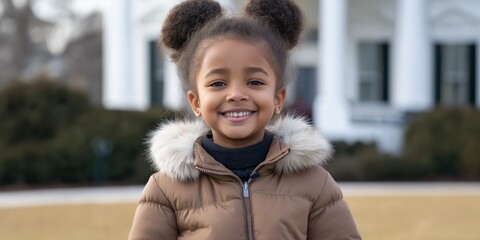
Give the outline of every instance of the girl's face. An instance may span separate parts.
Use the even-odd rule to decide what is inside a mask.
[[[225,38],[215,41],[206,48],[199,66],[196,72],[196,91],[188,91],[187,95],[192,108],[197,116],[202,116],[207,125],[211,128],[214,142],[224,147],[237,148],[252,145],[261,141],[264,137],[265,127],[271,119],[275,111],[280,111],[283,105],[285,97],[285,89],[276,89],[276,78],[274,70],[265,56],[265,51],[260,44],[254,44],[231,38]]]

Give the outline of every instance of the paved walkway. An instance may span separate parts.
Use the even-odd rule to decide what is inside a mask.
[[[127,187],[107,187],[85,188],[59,189],[0,192],[0,208],[38,206],[48,205],[71,204],[99,204],[122,203],[136,203],[144,186],[129,186]],[[480,183],[413,183],[340,183],[340,186],[345,196],[447,196],[451,195],[468,196],[480,196]]]
[[[122,203],[133,203],[137,202],[143,188],[142,186],[129,186],[127,187],[102,187],[59,189],[37,190],[18,191],[8,192],[0,192],[0,208],[11,207],[36,206],[68,204],[99,204]]]
[[[445,182],[441,183],[416,182],[400,183],[377,183],[355,182],[350,183],[341,183],[340,186],[345,196],[448,196],[452,195],[463,196],[480,196],[480,182],[456,183]]]

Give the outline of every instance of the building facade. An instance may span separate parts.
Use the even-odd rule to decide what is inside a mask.
[[[404,127],[410,116],[437,106],[480,106],[479,54],[480,32],[480,0],[297,0],[307,16],[307,26],[301,44],[294,49],[292,55],[292,64],[297,74],[296,82],[289,88],[287,100],[296,111],[311,116],[315,125],[330,139],[335,140],[376,142],[380,148],[387,152],[400,152]],[[159,52],[156,43],[164,19],[169,9],[180,1],[136,0],[113,0],[104,11],[104,79],[103,104],[108,108],[145,109],[155,104],[179,110],[185,106],[183,94],[173,64]],[[222,4],[233,13],[245,3],[237,0],[222,0]]]

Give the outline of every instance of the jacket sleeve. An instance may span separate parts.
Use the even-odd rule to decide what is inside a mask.
[[[308,235],[307,239],[312,240],[320,239],[325,240],[357,240],[361,238],[347,203],[344,201],[342,193],[336,182],[334,180],[329,173],[324,170],[326,173],[323,189],[314,204],[310,213],[308,227]]]
[[[135,214],[131,230],[129,236],[129,240],[156,240],[160,239],[171,240],[177,239],[177,231],[176,218],[173,209],[158,184],[154,174],[150,178],[143,191],[138,205]]]

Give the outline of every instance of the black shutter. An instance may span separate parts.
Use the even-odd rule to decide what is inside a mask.
[[[468,54],[469,60],[468,58],[469,68],[469,76],[468,93],[468,97],[469,103],[473,106],[477,105],[476,104],[476,88],[477,70],[476,45],[474,44],[470,44],[472,45],[468,45]]]
[[[442,61],[442,45],[440,44],[435,44],[433,53],[434,55],[434,67],[433,65],[434,71],[434,85],[435,89],[434,94],[435,102],[437,106],[441,104],[441,81],[442,75],[441,77],[442,71],[442,65],[441,67]]]
[[[389,70],[390,66],[389,59],[389,44],[387,43],[384,43],[380,44],[380,51],[381,57],[380,55],[380,60],[383,61],[381,68],[382,74],[382,99],[380,99],[388,104],[390,96],[389,91],[389,74],[390,76]]]
[[[163,65],[161,56],[160,51],[156,42],[157,41],[149,41],[150,66],[150,70],[149,74],[150,80],[150,104],[153,106],[163,106],[163,97],[164,85],[163,76],[158,76],[158,71],[162,69]]]

